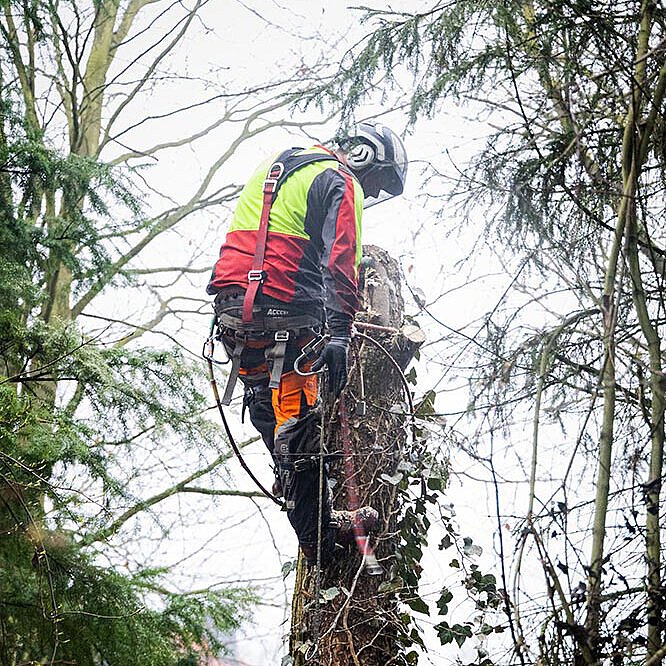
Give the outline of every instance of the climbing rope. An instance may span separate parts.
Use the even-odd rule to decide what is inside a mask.
[[[372,337],[357,330],[352,333],[354,337],[359,337],[369,342],[379,349],[383,354],[391,363],[397,371],[404,388],[407,401],[409,408],[409,415],[412,422],[415,417],[415,411],[410,389],[406,378],[402,370],[397,362],[383,345]],[[383,327],[376,325],[368,324],[361,322],[354,323],[355,328],[361,327],[370,329],[398,333],[400,329],[395,329],[387,327]]]
[[[324,493],[328,491],[324,487],[324,468],[325,450],[324,425],[326,418],[324,411],[325,402],[321,400],[322,410],[319,432],[318,471],[317,543],[315,569],[315,610],[313,619],[312,646],[305,654],[306,661],[312,661],[319,651],[319,642],[321,627],[321,595],[322,557],[323,517],[323,503]],[[298,370],[298,360],[294,367]]]

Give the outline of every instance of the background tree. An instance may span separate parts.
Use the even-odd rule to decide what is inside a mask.
[[[662,332],[664,321],[664,179],[663,104],[666,81],[663,5],[649,0],[616,3],[507,1],[423,3],[421,12],[370,10],[365,14],[373,32],[343,60],[337,81],[315,93],[344,101],[349,115],[381,79],[396,82],[396,97],[409,103],[413,121],[422,116],[440,117],[442,100],[453,100],[474,110],[494,129],[486,143],[459,173],[445,205],[455,202],[469,224],[484,225],[483,238],[511,270],[509,286],[489,313],[473,327],[447,336],[449,369],[465,362],[475,369],[469,405],[476,415],[478,445],[470,450],[498,484],[508,466],[493,458],[492,442],[506,434],[511,443],[531,421],[531,453],[510,445],[511,459],[528,470],[526,514],[514,529],[514,560],[502,562],[508,626],[513,640],[511,663],[662,663],[664,620],[661,480],[663,475],[664,391]],[[545,581],[541,594],[522,575],[533,557],[540,563]],[[425,314],[437,315],[423,303]],[[414,86],[405,85],[411,72]]]
[[[185,37],[204,21],[207,1],[185,4],[153,0],[82,2],[0,2],[0,249],[0,475],[0,559],[4,573],[0,587],[0,663],[174,664],[191,653],[220,651],[226,635],[245,617],[254,597],[250,590],[224,586],[189,588],[185,578],[155,564],[172,527],[196,520],[183,498],[176,507],[173,498],[238,494],[225,488],[223,470],[230,451],[206,416],[208,406],[195,356],[178,341],[178,317],[203,309],[203,301],[180,296],[179,285],[204,269],[195,263],[201,251],[195,246],[176,252],[180,264],[169,261],[180,224],[193,219],[205,220],[203,212],[231,201],[240,188],[221,174],[241,144],[278,125],[302,126],[296,121],[279,119],[293,81],[272,82],[252,90],[224,88],[218,69],[206,79],[188,76],[181,66]],[[173,150],[211,143],[210,162],[199,175],[186,174],[191,191],[184,200],[156,187],[148,165],[173,154]],[[153,104],[172,82],[181,94],[160,112]],[[160,242],[167,266],[141,259]],[[206,123],[202,108],[215,108],[214,121]],[[122,304],[113,303],[117,288],[123,288]]]

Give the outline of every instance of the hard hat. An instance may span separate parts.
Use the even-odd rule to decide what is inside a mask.
[[[407,173],[407,159],[404,146],[400,138],[389,128],[379,123],[371,122],[361,122],[350,129],[346,137],[340,141],[341,147],[345,150],[347,163],[361,184],[365,195],[365,208],[395,196],[402,194]]]

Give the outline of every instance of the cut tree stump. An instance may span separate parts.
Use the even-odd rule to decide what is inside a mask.
[[[353,342],[350,357],[350,379],[345,397],[352,442],[354,479],[346,478],[341,458],[343,449],[336,404],[326,406],[324,418],[325,452],[338,455],[329,467],[329,483],[332,487],[332,508],[341,509],[349,507],[349,481],[355,483],[361,505],[369,504],[379,512],[381,520],[370,541],[384,573],[370,576],[363,568],[362,559],[354,545],[346,550],[343,556],[322,570],[318,587],[316,568],[306,568],[301,557],[298,562],[292,608],[290,648],[291,662],[296,666],[383,666],[402,663],[404,623],[399,620],[400,607],[395,591],[385,590],[399,542],[397,523],[401,509],[395,485],[386,480],[394,476],[408,444],[404,377],[373,343],[359,337]],[[359,330],[381,344],[404,371],[425,339],[418,326],[404,323],[404,305],[400,288],[400,274],[397,262],[383,250],[374,246],[365,246],[361,284],[363,309],[357,316],[357,321],[394,330],[358,326]],[[367,411],[363,417],[359,404],[364,391]]]

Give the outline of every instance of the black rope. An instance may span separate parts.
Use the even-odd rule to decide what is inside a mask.
[[[307,653],[306,658],[309,660],[313,659],[319,652],[319,644],[321,629],[321,615],[322,611],[321,596],[321,578],[323,523],[323,514],[324,492],[328,491],[324,487],[324,452],[325,448],[324,433],[324,427],[326,415],[325,410],[326,404],[321,395],[321,382],[318,382],[318,387],[319,399],[322,411],[319,432],[318,489],[318,505],[317,542],[315,572],[315,600],[316,608],[313,620],[313,649]]]
[[[369,342],[379,349],[392,364],[396,368],[402,383],[405,390],[405,394],[409,407],[410,416],[413,420],[415,416],[415,411],[409,385],[402,369],[397,362],[383,345],[373,338],[357,330],[353,332],[353,337],[359,337]]]

